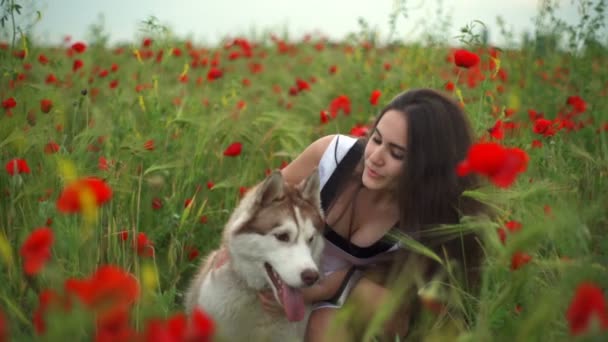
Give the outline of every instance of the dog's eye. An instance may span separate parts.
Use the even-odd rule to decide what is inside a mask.
[[[279,234],[275,234],[275,238],[280,241],[284,242],[288,242],[289,240],[289,233],[277,233]]]
[[[308,239],[308,243],[311,244],[312,243],[314,239],[314,235],[312,236]]]

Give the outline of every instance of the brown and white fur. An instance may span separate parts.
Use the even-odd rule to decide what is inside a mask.
[[[221,340],[234,341],[302,341],[310,310],[298,289],[314,285],[319,279],[319,264],[324,243],[320,233],[324,225],[324,218],[320,203],[319,177],[316,168],[312,174],[296,186],[287,185],[279,171],[275,171],[243,197],[224,227],[221,247],[209,254],[191,283],[185,297],[185,305],[188,313],[197,305],[214,319],[218,328],[218,336]],[[271,315],[264,311],[257,295],[258,290],[271,288],[277,301],[284,307],[285,315]],[[225,255],[228,251],[228,261],[224,263]]]

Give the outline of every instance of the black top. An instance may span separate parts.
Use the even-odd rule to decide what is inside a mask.
[[[351,148],[339,163],[321,191],[321,204],[323,211],[327,211],[331,202],[335,196],[338,190],[339,180],[349,176],[355,166],[362,156],[364,149],[364,140],[359,139]],[[329,241],[344,251],[358,258],[370,258],[387,251],[394,246],[394,242],[390,242],[386,236],[368,247],[362,247],[355,245],[348,239],[335,232],[328,224],[325,224],[324,237]],[[391,229],[397,228],[398,224]]]

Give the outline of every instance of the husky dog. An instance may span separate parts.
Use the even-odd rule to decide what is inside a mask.
[[[310,309],[304,302],[300,288],[312,286],[319,280],[319,264],[324,244],[321,232],[324,226],[324,216],[321,208],[318,172],[316,168],[311,175],[295,186],[287,185],[279,171],[275,171],[245,195],[230,217],[224,229],[220,248],[210,253],[199,269],[185,296],[185,305],[188,313],[197,305],[216,321],[219,339],[230,341],[302,341]],[[285,315],[280,317],[265,312],[257,296],[257,291],[270,288],[275,298],[283,307]]]

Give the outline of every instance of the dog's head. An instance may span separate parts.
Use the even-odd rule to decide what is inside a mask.
[[[280,172],[276,171],[271,174],[261,183],[244,196],[228,223],[224,236],[230,252],[231,262],[236,272],[247,282],[248,286],[257,290],[270,287],[274,293],[276,299],[282,304],[289,320],[296,321],[303,319],[305,310],[302,295],[298,289],[314,285],[319,280],[319,262],[324,244],[321,232],[324,226],[324,218],[320,203],[319,177],[316,168],[312,174],[295,187],[285,183]]]

